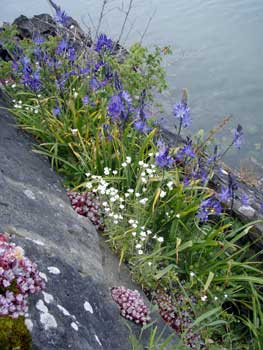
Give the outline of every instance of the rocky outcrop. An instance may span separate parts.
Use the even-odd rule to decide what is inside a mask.
[[[8,232],[11,236],[11,241],[23,247],[27,256],[37,263],[43,277],[46,281],[46,288],[44,292],[32,297],[30,301],[30,310],[26,323],[31,331],[33,339],[33,350],[64,350],[68,349],[81,350],[126,350],[130,349],[128,338],[129,332],[124,320],[119,314],[118,306],[112,300],[110,290],[113,286],[123,285],[131,289],[138,288],[132,284],[128,273],[125,268],[118,272],[118,258],[113,255],[98,235],[94,228],[87,219],[76,214],[71,207],[60,177],[50,169],[50,162],[43,157],[32,152],[33,147],[31,138],[17,127],[13,119],[4,110],[0,110],[0,232]],[[140,326],[129,323],[136,335],[140,333]],[[157,322],[162,330],[164,323],[158,318]]]

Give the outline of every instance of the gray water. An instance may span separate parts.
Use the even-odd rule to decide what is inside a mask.
[[[201,128],[207,131],[221,121],[224,116],[232,114],[233,120],[218,137],[224,145],[231,136],[231,129],[238,123],[242,124],[246,134],[245,143],[241,151],[232,150],[227,160],[233,165],[239,166],[240,162],[251,156],[263,163],[263,57],[263,0],[134,0],[134,4],[129,20],[128,27],[123,38],[126,44],[140,40],[149,18],[153,17],[143,41],[148,46],[159,45],[163,46],[170,45],[174,54],[164,62],[170,87],[164,96],[168,111],[179,98],[181,89],[187,86],[190,96],[190,104],[193,116],[193,130],[196,131]],[[22,13],[28,16],[44,12],[52,13],[51,9],[46,0],[0,0],[1,9],[0,21],[11,21]],[[97,25],[101,0],[59,0],[58,3],[74,18],[92,28]],[[123,16],[119,8],[123,1],[125,5],[129,1],[111,0],[110,9],[103,23],[102,29],[114,38],[118,38]],[[168,120],[167,125],[172,126],[172,116],[167,112]]]

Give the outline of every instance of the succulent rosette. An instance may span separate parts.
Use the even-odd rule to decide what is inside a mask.
[[[17,246],[13,243],[10,243],[8,235],[0,233],[0,316],[10,316],[13,318],[17,318],[20,316],[24,316],[28,311],[28,295],[40,292],[45,286],[44,282],[41,278],[36,264],[26,257],[25,257],[23,248]]]

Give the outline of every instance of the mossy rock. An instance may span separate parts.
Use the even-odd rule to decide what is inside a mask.
[[[25,325],[23,316],[17,319],[13,319],[9,317],[0,317],[0,350],[32,350],[32,341],[30,333]]]

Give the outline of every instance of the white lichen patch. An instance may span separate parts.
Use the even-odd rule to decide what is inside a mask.
[[[44,301],[48,304],[49,304],[54,301],[54,297],[50,294],[43,291],[42,293],[44,298]]]
[[[99,339],[97,335],[95,333],[95,338],[99,345],[102,346],[102,344]]]
[[[40,299],[36,304],[36,308],[41,312],[44,313],[48,313],[48,309],[44,303],[43,300]]]
[[[26,196],[30,199],[35,200],[36,198],[33,192],[32,191],[27,189],[28,190],[23,191]]]
[[[36,304],[36,308],[40,311],[40,321],[44,327],[45,331],[46,330],[53,328],[57,328],[57,324],[56,320],[52,314],[50,314],[48,309],[44,303],[43,300],[40,299]]]
[[[46,274],[42,272],[39,272],[39,276],[44,280],[46,281],[44,282],[48,282],[48,280]]]
[[[29,331],[30,332],[32,332],[33,328],[33,323],[31,319],[26,318],[25,320],[25,324],[27,328]]]
[[[242,205],[244,206],[242,206],[239,208],[239,212],[240,212],[245,216],[251,218],[255,215],[255,209],[248,205],[246,206]]]
[[[92,315],[94,313],[93,309],[91,305],[88,301],[85,301],[84,305],[84,309],[88,312],[90,312]]]
[[[38,240],[34,240],[33,238],[32,242],[38,245],[43,246],[45,245],[42,241]]]
[[[61,273],[59,269],[57,267],[51,266],[49,267],[47,267],[47,268],[49,272],[49,273],[57,275]]]
[[[33,200],[37,199],[36,198],[33,192],[32,191],[27,189],[28,190],[23,191],[25,195],[29,198]]]
[[[40,321],[43,325],[45,330],[48,330],[52,328],[57,328],[57,324],[56,320],[53,315],[48,312],[46,313],[41,313],[40,317]]]
[[[36,244],[36,245],[43,246],[45,245],[42,241],[33,239],[29,237],[26,237],[26,239]]]
[[[71,314],[67,311],[69,310],[67,310],[62,306],[58,304],[57,306],[60,311],[66,316],[71,316]]]
[[[72,321],[71,326],[75,331],[78,331],[79,327],[78,326],[74,321],[73,323]]]
[[[221,168],[221,173],[225,175],[228,175],[228,172],[226,170],[222,169]]]

